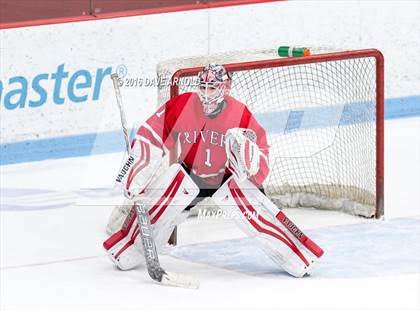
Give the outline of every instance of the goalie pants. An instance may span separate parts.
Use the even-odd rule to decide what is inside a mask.
[[[185,163],[181,163],[182,167],[184,168],[187,173],[199,188],[199,192],[197,197],[184,209],[190,211],[193,207],[194,207],[200,202],[206,198],[213,196],[213,195],[220,187],[223,184],[229,179],[230,175],[225,174],[220,184],[218,185],[210,185],[205,183],[202,178],[194,174],[189,167],[187,167]],[[264,195],[265,193],[264,188],[260,187],[259,189]]]

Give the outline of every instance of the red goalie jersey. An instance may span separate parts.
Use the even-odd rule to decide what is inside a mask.
[[[269,173],[268,158],[268,148],[265,131],[252,115],[245,105],[230,96],[225,97],[225,108],[213,118],[205,115],[199,97],[196,93],[185,93],[172,99],[160,108],[137,131],[137,135],[146,139],[166,153],[170,150],[176,152],[178,161],[183,164],[194,174],[202,179],[204,183],[212,187],[220,185],[224,177],[231,174],[226,168],[227,158],[225,150],[225,135],[227,130],[237,127],[250,129],[254,131],[257,138],[256,143],[260,150],[260,164],[259,171],[250,180],[259,187]]]

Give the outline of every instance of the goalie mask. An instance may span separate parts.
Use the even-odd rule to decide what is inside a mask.
[[[221,65],[213,64],[208,64],[198,75],[199,83],[198,90],[198,94],[200,98],[203,108],[203,113],[207,116],[213,116],[218,114],[222,110],[223,106],[223,102],[225,97],[230,92],[231,79],[228,73],[225,68]]]

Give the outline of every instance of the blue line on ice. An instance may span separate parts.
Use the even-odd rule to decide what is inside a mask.
[[[115,130],[113,131],[81,134],[72,136],[55,137],[0,144],[0,165],[60,158],[84,156],[108,153],[123,152],[125,148],[124,143],[124,139],[121,130]],[[301,111],[291,111],[271,113],[265,113],[257,114],[256,117],[261,123],[266,128],[267,132],[286,133],[291,130],[332,126],[353,124],[363,122],[372,119],[373,107],[370,103],[362,102],[351,107],[345,105],[334,107],[311,108],[305,109],[304,114],[300,119],[289,119],[289,112],[303,112]],[[385,99],[385,119],[390,119],[420,116],[420,96],[410,96],[405,97]],[[134,127],[131,131],[131,136],[134,136]]]
[[[82,190],[84,189],[74,190],[63,190],[27,188],[18,188],[0,187],[0,195],[2,199],[0,206],[0,212],[7,211],[13,212],[20,211],[30,211],[49,210],[74,206],[80,199],[89,198],[92,200],[85,202],[94,205],[99,205],[103,204],[105,208],[111,203],[106,200],[112,197],[121,197],[121,194],[119,190],[110,188],[100,189],[101,188]]]

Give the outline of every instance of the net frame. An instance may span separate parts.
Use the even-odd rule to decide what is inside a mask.
[[[353,59],[373,57],[375,59],[376,81],[376,127],[375,125],[376,133],[376,168],[376,194],[375,217],[380,219],[384,214],[384,58],[381,52],[375,49],[367,49],[363,50],[345,51],[320,54],[303,57],[287,58],[277,58],[262,60],[226,63],[222,63],[229,72],[291,66]],[[200,70],[202,70],[202,65],[198,66],[176,70],[172,75],[170,81],[170,98],[176,97],[179,93],[179,87],[178,82],[183,78],[197,75]]]

